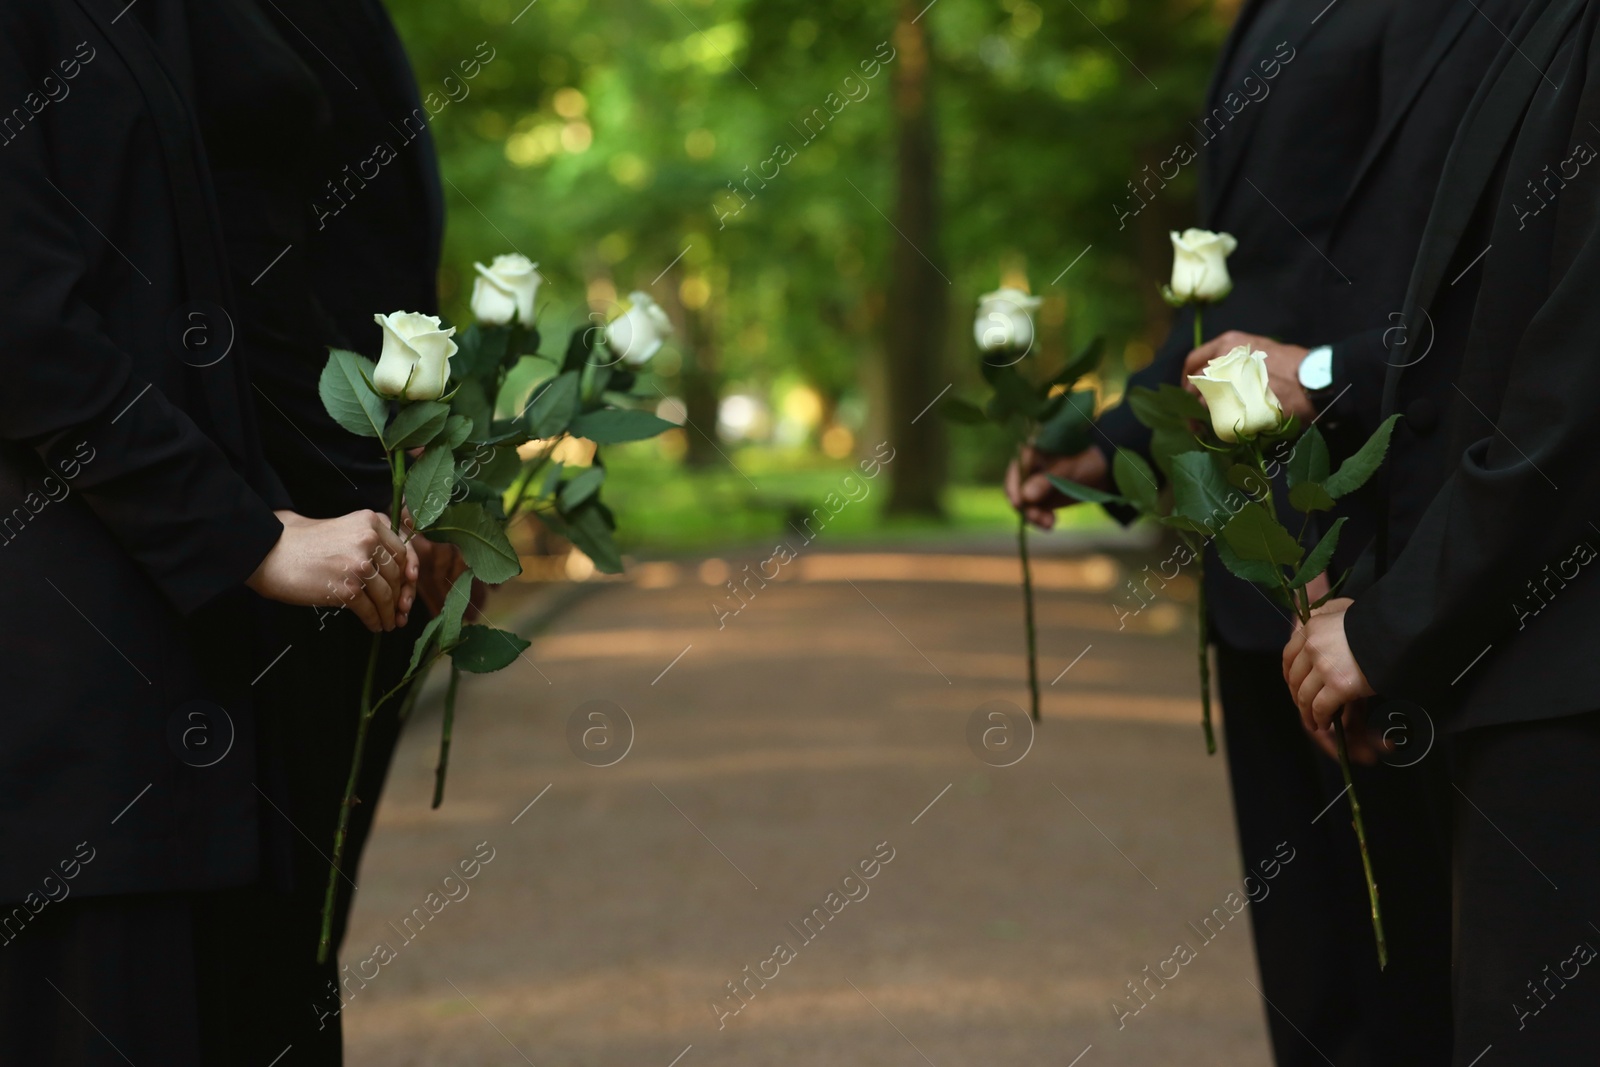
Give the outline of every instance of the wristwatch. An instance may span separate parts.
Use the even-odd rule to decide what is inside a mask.
[[[1300,364],[1298,370],[1298,381],[1308,393],[1314,393],[1328,389],[1333,382],[1332,363],[1333,350],[1331,346],[1323,345],[1310,350]]]

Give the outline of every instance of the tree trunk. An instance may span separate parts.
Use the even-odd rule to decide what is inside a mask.
[[[692,308],[677,300],[684,327],[680,381],[688,424],[685,428],[687,439],[686,464],[695,468],[726,462],[714,442],[717,430],[721,386],[716,357],[716,340],[710,319],[710,301],[698,308]]]
[[[931,99],[931,58],[925,23],[917,19],[924,5],[916,0],[900,0],[893,42],[898,54],[894,64],[894,105],[897,148],[894,223],[886,320],[889,424],[891,440],[898,453],[890,469],[893,482],[887,508],[891,514],[943,515],[941,496],[947,473],[944,426],[939,411],[928,407],[950,381],[942,369],[950,282],[940,267],[937,134]]]

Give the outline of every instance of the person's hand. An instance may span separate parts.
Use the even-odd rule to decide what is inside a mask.
[[[419,559],[421,576],[418,585],[418,592],[429,611],[436,615],[442,611],[445,599],[455,582],[468,568],[458,546],[443,542],[434,542],[418,534],[410,541]],[[480,613],[486,597],[487,586],[474,578],[469,600],[469,609]]]
[[[1337,598],[1314,611],[1309,622],[1296,628],[1283,652],[1283,671],[1290,693],[1301,713],[1303,724],[1308,731],[1327,730],[1341,708],[1357,700],[1376,695],[1351,652],[1345,632],[1345,615],[1354,601],[1349,598]]]
[[[389,526],[387,518],[372,511],[359,511],[334,519],[314,520],[290,511],[278,511],[277,515],[284,524],[283,534],[246,583],[250,588],[265,598],[299,606],[348,606],[375,633],[404,625],[414,601],[419,568],[415,553]]]
[[[1368,700],[1362,699],[1351,703],[1344,708],[1342,716],[1346,734],[1347,750],[1350,759],[1357,764],[1370,766],[1377,762],[1380,752],[1392,752],[1395,746],[1375,736],[1367,722]],[[1332,760],[1338,761],[1337,739],[1331,730],[1313,730],[1307,732],[1319,749]]]
[[[1285,412],[1297,416],[1303,421],[1314,419],[1317,413],[1299,379],[1299,368],[1309,349],[1238,331],[1227,331],[1192,351],[1187,358],[1183,371],[1183,386],[1191,392],[1199,394],[1187,377],[1200,373],[1208,363],[1243,345],[1265,353],[1269,385]]]
[[[1055,488],[1048,479],[1051,475],[1099,489],[1109,489],[1108,464],[1104,453],[1095,446],[1073,455],[1058,456],[1025,446],[1020,463],[1014,459],[1009,466],[1005,478],[1005,489],[1011,504],[1032,524],[1046,530],[1053,528],[1056,508],[1076,502]]]

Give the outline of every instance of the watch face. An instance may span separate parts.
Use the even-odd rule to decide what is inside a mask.
[[[1307,391],[1317,391],[1327,389],[1332,383],[1332,349],[1327,346],[1321,346],[1310,351],[1300,365],[1298,372],[1298,377],[1301,384]]]

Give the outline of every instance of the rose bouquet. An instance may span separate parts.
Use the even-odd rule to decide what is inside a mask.
[[[1021,462],[1023,449],[1030,445],[1052,454],[1071,454],[1088,447],[1096,394],[1092,388],[1077,388],[1080,379],[1098,367],[1103,343],[1097,338],[1054,373],[1035,381],[1023,375],[1017,367],[1031,351],[1035,338],[1032,316],[1041,299],[1014,288],[1003,288],[980,297],[973,331],[981,356],[980,371],[994,392],[983,406],[953,397],[941,405],[944,417],[963,424],[991,424],[1002,428],[1012,441]],[[1018,549],[1021,568],[1031,718],[1040,719],[1040,694],[1037,665],[1037,641],[1027,521],[1019,511]]]
[[[514,662],[530,644],[515,633],[465,621],[473,580],[499,585],[521,573],[521,562],[506,533],[509,525],[532,513],[583,551],[601,572],[618,573],[623,565],[612,536],[617,519],[600,498],[606,472],[598,447],[652,437],[675,425],[633,405],[636,370],[658,350],[671,328],[664,314],[644,293],[634,293],[630,310],[603,328],[591,326],[575,330],[561,356],[541,356],[535,314],[538,267],[521,255],[508,255],[478,267],[471,308],[477,321],[460,334],[434,316],[403,312],[374,316],[383,331],[383,348],[376,364],[351,351],[332,350],[321,377],[320,396],[330,415],[347,431],[376,440],[392,472],[391,529],[458,546],[467,569],[455,580],[440,611],[419,634],[402,678],[384,694],[373,694],[381,635],[374,635],[364,678],[352,764],[337,823],[317,957],[323,961],[329,950],[332,910],[369,726],[377,711],[442,658],[451,660],[433,805],[442,800],[460,674],[494,672]],[[570,472],[551,456],[569,438],[583,438],[597,446],[593,463]],[[524,359],[542,362],[548,372],[521,404],[506,383]]]

